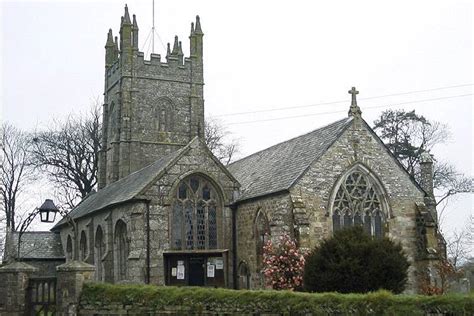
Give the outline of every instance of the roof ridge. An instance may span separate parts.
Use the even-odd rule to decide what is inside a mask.
[[[291,138],[281,142],[275,144],[263,149],[253,153],[229,164],[227,167],[231,167],[233,165],[249,158],[263,152],[280,145],[286,143],[290,142],[296,139],[310,134],[328,127],[337,123],[339,123],[345,120],[349,121],[353,119],[352,117],[347,118],[346,116],[346,118],[335,121],[315,129],[311,131]]]

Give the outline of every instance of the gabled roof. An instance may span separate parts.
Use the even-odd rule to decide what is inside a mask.
[[[52,232],[36,231],[24,232],[21,238],[20,257],[22,259],[64,259],[64,255],[60,235]],[[8,247],[11,252],[8,256],[15,258],[17,257],[18,233],[14,231],[11,236],[11,243]]]
[[[228,168],[230,171],[241,184],[241,194],[238,201],[241,201],[270,194],[289,189],[293,184],[304,172],[310,165],[314,161],[322,156],[333,143],[352,122],[353,118],[345,118],[308,133],[278,144],[244,158],[229,165]]]
[[[181,154],[189,149],[191,143],[186,146],[159,159],[153,163],[137,171],[136,171],[121,179],[108,185],[104,188],[82,200],[69,214],[74,219],[80,218],[92,213],[110,206],[126,202],[137,198],[140,193],[157,177],[159,176],[172,161],[178,158]],[[53,227],[53,230],[66,223],[66,219],[64,218]]]

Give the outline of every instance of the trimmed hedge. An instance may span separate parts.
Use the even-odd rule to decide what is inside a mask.
[[[263,314],[290,315],[348,315],[425,315],[431,313],[436,313],[448,315],[474,315],[474,295],[465,295],[455,294],[439,296],[405,295],[394,295],[386,291],[381,291],[365,294],[313,293],[307,293],[284,291],[261,290],[257,291],[220,289],[192,287],[163,287],[144,285],[117,285],[97,283],[86,283],[81,296],[80,309],[101,311],[115,309],[119,306],[131,311],[135,310],[164,311],[185,311],[189,314],[199,314],[203,312],[207,314]]]

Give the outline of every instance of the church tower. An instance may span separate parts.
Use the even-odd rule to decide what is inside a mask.
[[[161,55],[152,53],[149,60],[145,60],[144,53],[139,51],[138,46],[139,27],[135,16],[131,19],[126,5],[120,27],[120,38],[113,37],[112,30],[109,30],[105,47],[105,85],[104,94],[102,148],[99,158],[99,189],[148,165],[160,158],[184,146],[196,136],[204,137],[203,60],[203,34],[198,15],[195,24],[191,22],[190,47],[190,57],[184,57],[181,41],[175,36],[172,49],[169,42],[165,62],[161,61]]]

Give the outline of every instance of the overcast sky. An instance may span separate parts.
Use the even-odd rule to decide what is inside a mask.
[[[205,91],[206,116],[217,117],[241,143],[241,157],[276,143],[301,134],[346,116],[350,103],[349,88],[355,85],[360,92],[358,102],[369,125],[385,108],[414,110],[430,119],[449,124],[452,137],[435,150],[436,159],[451,161],[460,171],[472,175],[473,165],[472,52],[472,1],[233,1],[161,1],[155,0],[155,22],[158,35],[155,40],[155,52],[165,55],[164,45],[178,35],[183,42],[185,55],[189,55],[189,29],[196,14],[200,15],[204,35]],[[102,99],[104,68],[104,47],[109,27],[117,36],[125,1],[1,1],[1,89],[2,119],[26,129],[43,128],[53,119],[87,110],[96,98]],[[152,26],[152,0],[127,1],[131,14],[136,14],[140,31],[140,50],[150,54],[149,41],[145,43]],[[462,228],[473,209],[472,194],[456,198],[450,205],[444,224],[444,231]],[[263,110],[274,110],[241,115],[230,115],[242,112],[254,112]],[[275,110],[281,107],[294,109]]]

